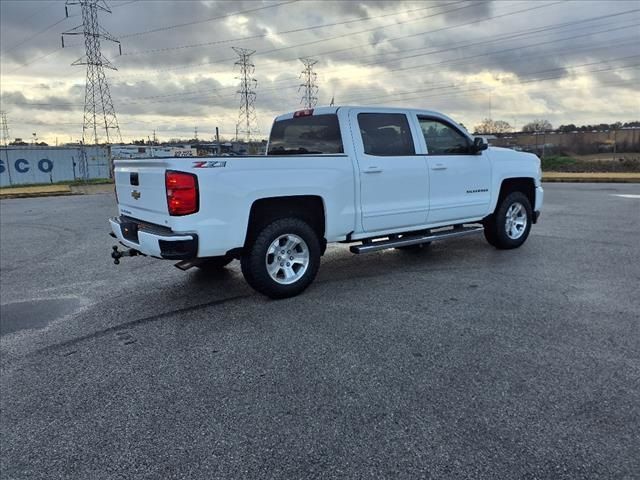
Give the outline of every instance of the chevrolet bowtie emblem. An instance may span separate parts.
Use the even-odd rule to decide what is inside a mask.
[[[131,196],[136,200],[138,200],[140,198],[141,194],[137,190],[133,190],[131,193]]]

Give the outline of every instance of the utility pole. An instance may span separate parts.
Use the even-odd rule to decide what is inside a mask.
[[[492,93],[490,90],[489,95],[489,119],[492,120]]]
[[[301,99],[301,103],[305,106],[306,109],[310,109],[316,106],[318,98],[317,96],[319,89],[316,82],[318,74],[313,71],[313,66],[317,64],[318,60],[306,57],[308,58],[300,58],[300,60],[303,64],[304,68],[300,75],[301,80],[304,82],[300,84],[298,91],[304,87],[304,93]]]
[[[79,5],[81,9],[82,24],[62,34],[62,47],[64,48],[64,39],[66,35],[83,35],[85,45],[85,56],[75,61],[71,65],[87,65],[82,142],[84,144],[91,143],[98,145],[100,141],[100,136],[98,132],[104,128],[106,140],[105,144],[110,144],[112,139],[109,131],[114,131],[116,139],[122,143],[122,139],[113,104],[108,83],[104,72],[105,68],[117,70],[115,66],[102,55],[100,41],[102,39],[117,43],[121,55],[121,43],[98,24],[98,11],[112,13],[105,0],[67,0],[65,4],[65,13],[68,18],[68,6]]]
[[[6,112],[0,110],[0,138],[1,142],[4,147],[8,147],[10,139]],[[8,177],[9,185],[12,185],[11,170],[12,169],[8,168],[9,165],[8,148],[4,149],[5,156],[4,160],[5,160],[6,169]]]
[[[220,139],[219,134],[219,129],[217,126],[215,130],[216,138],[216,145],[217,143],[216,155],[219,156],[221,155]]]
[[[194,129],[194,138],[197,143],[198,141],[198,129],[197,125]]]
[[[6,147],[7,147],[10,140],[9,136],[9,132],[6,112],[0,110],[0,126],[1,144]]]
[[[257,133],[257,122],[255,109],[255,105],[257,80],[254,78],[255,66],[251,61],[251,57],[256,51],[237,47],[231,47],[240,58],[235,62],[235,66],[239,68],[239,76],[237,78],[240,82],[239,88],[236,93],[241,94],[238,121],[236,127],[236,141],[238,137],[238,133],[241,133],[247,143],[250,143]]]

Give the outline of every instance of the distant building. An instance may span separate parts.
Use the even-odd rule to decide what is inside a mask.
[[[152,158],[181,157],[193,157],[198,156],[197,149],[190,146],[183,146],[185,145],[175,146],[141,145],[113,145],[111,148],[112,159],[119,159]]]

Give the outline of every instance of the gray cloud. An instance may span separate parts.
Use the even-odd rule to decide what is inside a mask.
[[[406,1],[303,1],[203,23],[209,18],[276,4],[262,1],[174,2],[148,0],[129,3],[113,0],[113,14],[99,16],[105,28],[122,39],[124,56],[119,57],[114,46],[104,42],[104,54],[118,66],[119,72],[108,72],[114,103],[127,128],[147,128],[146,120],[176,131],[191,129],[198,116],[219,123],[232,131],[238,106],[232,74],[235,55],[230,47],[235,45],[256,50],[257,106],[263,131],[268,131],[269,118],[277,112],[299,108],[298,76],[301,56],[317,57],[321,103],[328,103],[334,93],[337,101],[359,101],[440,108],[467,120],[467,125],[487,115],[488,91],[492,88],[497,116],[513,91],[519,91],[518,117],[548,115],[574,123],[608,121],[617,109],[612,104],[609,111],[571,111],[565,100],[582,92],[578,87],[559,86],[558,80],[543,81],[550,77],[569,79],[581,74],[597,85],[599,95],[610,95],[624,118],[634,114],[621,92],[636,96],[639,77],[637,56],[638,29],[624,28],[640,21],[638,12],[610,18],[604,16],[634,8],[630,1],[566,3],[544,7],[545,3],[502,2]],[[4,1],[0,3],[2,58],[2,105],[24,119],[39,112],[60,112],[63,116],[80,109],[84,98],[84,67],[69,66],[83,52],[80,38],[69,42],[64,50],[57,50],[61,32],[77,25],[79,17],[64,19],[63,2]],[[527,31],[592,18],[597,20],[521,35]],[[538,6],[542,7],[526,13],[507,14]],[[490,77],[506,79],[491,87]],[[168,29],[164,27],[192,22],[196,24]],[[333,23],[337,25],[312,29],[308,27]],[[380,17],[338,25],[367,17]],[[546,112],[535,111],[545,105]],[[78,14],[78,6],[69,13]]]

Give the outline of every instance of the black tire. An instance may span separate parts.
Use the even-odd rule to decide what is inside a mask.
[[[483,231],[486,241],[491,245],[495,247],[497,246],[496,230],[494,218],[494,215],[490,215],[492,216],[484,222],[484,231]]]
[[[264,227],[246,247],[241,259],[241,268],[245,279],[249,285],[257,291],[273,299],[281,299],[296,296],[306,289],[314,280],[320,265],[321,248],[318,236],[312,227],[304,221],[297,218],[284,218],[276,220]],[[308,252],[308,264],[301,276],[294,283],[286,284],[280,283],[270,275],[267,269],[267,252],[273,241],[285,235],[295,235],[301,238],[306,245]]]
[[[531,205],[526,195],[518,191],[510,193],[501,199],[494,213],[484,224],[484,231],[485,237],[489,244],[499,249],[512,249],[520,247],[526,240],[529,235],[533,218]],[[512,206],[519,204],[523,207],[523,215],[526,220],[526,224],[516,238],[514,238],[508,234],[508,224],[507,213]]]
[[[233,261],[233,257],[229,256],[220,256],[216,257],[210,257],[205,260],[201,263],[195,266],[204,271],[218,271],[222,269],[227,265]]]

